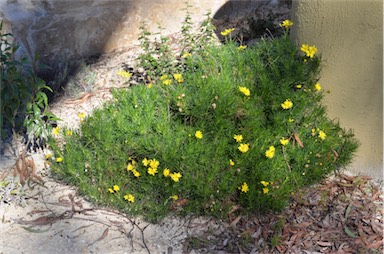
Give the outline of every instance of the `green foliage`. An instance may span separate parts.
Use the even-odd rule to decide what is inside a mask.
[[[45,91],[53,91],[46,85],[44,81],[36,76],[27,59],[22,57],[19,61],[15,59],[15,53],[17,50],[17,46],[10,42],[13,36],[11,33],[2,33],[2,21],[0,24],[0,74],[1,84],[0,88],[1,100],[1,110],[0,123],[2,127],[1,134],[2,139],[6,138],[6,130],[14,129],[18,132],[23,126],[27,127],[27,131],[30,136],[40,136],[47,140],[50,126],[46,123],[52,120],[58,120],[53,114],[46,111],[48,107],[48,98]]]
[[[320,60],[317,56],[307,57],[289,40],[288,31],[280,38],[264,39],[252,47],[240,47],[229,39],[225,45],[218,46],[200,41],[189,48],[191,55],[171,60],[166,57],[150,59],[154,51],[163,56],[170,49],[158,53],[150,40],[141,38],[144,52],[140,59],[141,65],[151,70],[155,84],[114,91],[114,102],[94,111],[71,136],[63,129],[63,141],[50,140],[56,157],[64,158],[61,162],[52,162],[57,175],[78,186],[80,191],[98,204],[114,207],[133,215],[140,215],[150,221],[157,221],[172,212],[182,215],[205,215],[224,218],[233,207],[240,205],[242,213],[278,211],[286,206],[292,193],[305,186],[318,182],[330,173],[349,163],[357,145],[352,133],[344,130],[336,123],[327,118],[325,108],[321,102],[324,94],[318,82]],[[183,29],[188,33],[190,20],[186,19]]]

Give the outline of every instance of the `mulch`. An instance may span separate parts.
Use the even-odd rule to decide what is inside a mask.
[[[317,185],[306,189],[299,193],[294,194],[291,205],[282,214],[273,214],[258,216],[229,218],[229,223],[223,223],[221,230],[212,233],[208,231],[199,237],[190,237],[185,243],[184,248],[187,253],[192,249],[199,253],[383,253],[383,199],[382,184],[366,176],[350,176],[342,173],[330,178]]]

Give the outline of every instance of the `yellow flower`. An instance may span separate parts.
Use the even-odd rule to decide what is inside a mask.
[[[54,127],[52,130],[53,135],[59,135],[60,133],[60,127],[56,126],[58,127]]]
[[[86,117],[85,113],[83,113],[81,112],[76,115],[82,120]]]
[[[133,74],[124,70],[119,70],[117,74],[122,77],[125,78],[130,78],[132,75]]]
[[[263,181],[261,181],[261,184],[265,187],[269,185],[269,182]]]
[[[270,159],[274,157],[275,152],[275,148],[274,146],[270,146],[268,150],[265,152],[265,156]]]
[[[183,74],[173,74],[174,79],[179,83],[182,83],[184,81],[182,75]]]
[[[146,158],[145,157],[142,161],[142,162],[145,167],[148,166],[150,161]]]
[[[131,194],[126,194],[125,196],[124,194],[124,199],[128,201],[129,202],[133,203],[135,200],[134,196]]]
[[[270,189],[266,188],[261,189],[263,190],[263,194],[266,194],[270,191],[268,190]]]
[[[306,54],[307,57],[313,58],[314,56],[317,52],[317,48],[314,46],[310,46],[307,44],[302,44],[301,48],[299,49],[302,51]]]
[[[182,57],[185,58],[186,58],[191,56],[191,53],[187,52],[185,53],[184,53]]]
[[[250,90],[246,87],[239,87],[239,91],[245,95],[246,96],[250,96]]]
[[[289,29],[292,25],[293,27],[293,22],[287,19],[283,21],[280,25],[280,27],[285,27],[285,29]]]
[[[120,190],[120,189],[118,185],[114,185],[113,188],[114,191],[117,192]]]
[[[134,176],[138,178],[138,176],[139,178],[141,174],[136,170],[134,169],[133,168],[132,172],[134,175]]]
[[[170,175],[170,169],[167,168],[163,170],[163,174],[166,178],[167,177]]]
[[[302,88],[302,84],[299,84],[295,86],[299,89]]]
[[[178,195],[174,195],[170,197],[174,200],[178,200],[179,199]]]
[[[180,172],[176,172],[178,173],[171,173],[170,176],[173,181],[178,182],[179,182],[179,180],[182,176]]]
[[[237,48],[240,50],[243,50],[247,48],[247,46],[245,45],[241,45]]]
[[[202,132],[198,130],[198,131],[195,132],[195,137],[198,139],[202,139],[203,137],[203,136]]]
[[[127,168],[128,171],[132,171],[134,168],[134,166],[130,163],[128,163]]]
[[[62,157],[58,157],[56,160],[56,162],[60,163],[61,161],[62,163],[63,159]]]
[[[240,144],[238,148],[240,152],[245,153],[249,151],[249,144]]]
[[[172,80],[171,79],[167,79],[162,82],[162,83],[167,86],[171,84],[172,82]]]
[[[234,31],[234,28],[229,28],[231,29],[226,29],[222,31],[221,30],[221,35],[226,36],[230,34],[230,33]]]
[[[289,124],[290,123],[294,122],[294,119],[290,118],[288,120]]]
[[[159,165],[159,161],[155,159],[153,159],[149,161],[149,166],[152,168],[157,169]]]
[[[147,171],[148,173],[149,174],[153,176],[157,173],[157,168],[153,168],[149,167]]]
[[[114,193],[114,190],[112,188],[108,188],[108,190],[110,193]]]
[[[245,193],[248,192],[249,188],[246,182],[244,182],[241,187],[242,188],[239,188],[241,191]]]
[[[168,75],[166,74],[165,74],[161,76],[160,79],[162,81],[168,79]]]
[[[228,160],[230,161],[230,165],[233,166],[235,165],[235,163],[232,159]]]
[[[288,144],[289,142],[289,140],[283,137],[283,138],[280,139],[280,143],[284,146]]]
[[[67,130],[66,133],[67,136],[72,136],[73,134],[72,130]]]
[[[45,157],[47,160],[51,158],[53,155],[54,154],[48,153],[50,154],[46,154]]]
[[[234,135],[234,140],[235,138],[236,142],[241,142],[243,140],[243,136],[241,135]]]
[[[325,132],[321,130],[320,129],[318,136],[320,139],[324,140],[326,137],[327,136]]]
[[[284,109],[289,109],[293,107],[293,103],[290,99],[286,99],[284,102],[284,103],[281,104],[281,107]]]
[[[321,89],[321,85],[318,83],[315,84],[315,89],[316,91],[320,91]]]

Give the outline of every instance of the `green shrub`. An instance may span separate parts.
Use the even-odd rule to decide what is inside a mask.
[[[279,211],[287,205],[290,195],[305,186],[318,182],[329,174],[350,162],[353,153],[358,146],[351,131],[345,131],[336,123],[327,118],[325,108],[321,103],[324,94],[318,81],[320,60],[315,54],[316,48],[305,45],[300,50],[289,40],[288,27],[281,38],[265,38],[255,45],[247,48],[229,39],[225,45],[218,46],[213,43],[200,42],[191,46],[199,49],[173,61],[173,66],[157,61],[152,79],[157,81],[153,84],[136,86],[128,89],[114,91],[114,102],[106,104],[84,120],[79,130],[54,130],[63,137],[50,140],[54,152],[53,167],[58,176],[79,187],[80,192],[98,204],[114,207],[133,215],[140,215],[150,221],[157,221],[172,212],[182,215],[205,215],[223,218],[236,206],[241,213]],[[231,30],[227,30],[223,33],[229,38]],[[148,60],[148,68],[153,68]]]
[[[27,127],[27,133],[31,138],[39,136],[44,139],[47,139],[50,132],[50,128],[49,121],[58,119],[53,114],[47,111],[48,105],[48,98],[45,91],[53,91],[46,85],[44,81],[36,76],[31,65],[25,57],[16,61],[15,54],[18,47],[11,43],[12,33],[2,33],[2,22],[0,22],[0,75],[1,113],[0,117],[1,133],[1,139],[4,140],[9,137],[12,130],[20,131],[23,127]]]

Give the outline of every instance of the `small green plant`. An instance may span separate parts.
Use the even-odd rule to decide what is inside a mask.
[[[32,138],[39,136],[45,140],[47,140],[50,130],[50,126],[49,122],[57,119],[53,114],[47,111],[48,107],[48,98],[45,91],[52,92],[51,88],[45,85],[44,81],[36,76],[31,65],[25,57],[18,60],[15,59],[15,53],[18,47],[10,42],[13,36],[11,33],[2,33],[2,22],[0,22],[0,73],[1,85],[0,89],[1,99],[1,108],[0,123],[2,127],[1,132],[1,140],[9,138],[13,130],[19,131],[26,126],[28,135]],[[34,63],[38,62],[36,57]]]
[[[239,45],[229,37],[234,28],[228,28],[220,33],[227,38],[225,45],[216,45],[203,40],[193,41],[187,56],[179,58],[180,52],[173,58],[157,58],[152,56],[165,56],[163,51],[146,39],[146,32],[141,39],[144,52],[139,61],[152,72],[154,83],[146,86],[136,86],[129,89],[114,91],[114,101],[97,110],[83,121],[80,130],[54,130],[60,139],[52,138],[50,143],[54,153],[52,165],[58,176],[79,187],[80,191],[96,203],[117,208],[132,215],[140,215],[149,221],[155,222],[172,212],[181,215],[207,215],[224,219],[234,206],[242,207],[238,211],[244,214],[279,211],[287,205],[292,194],[305,186],[318,182],[332,172],[349,163],[358,145],[352,134],[327,118],[325,108],[321,103],[324,93],[318,81],[320,62],[316,47],[303,44],[300,49],[288,37],[290,21],[285,21],[281,24],[285,32],[281,38],[265,38],[253,46]],[[190,28],[188,18],[183,28],[186,35]]]

